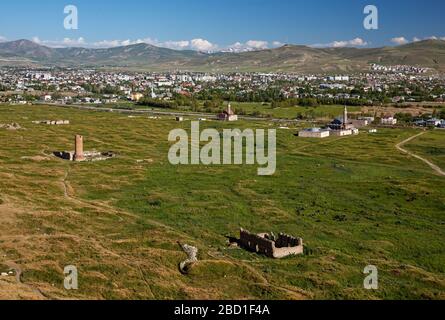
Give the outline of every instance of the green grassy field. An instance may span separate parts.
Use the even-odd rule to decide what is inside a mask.
[[[248,116],[253,116],[278,119],[286,119],[293,120],[300,117],[311,119],[332,119],[342,115],[345,106],[337,105],[325,105],[314,107],[305,107],[299,106],[283,108],[272,108],[271,103],[246,103],[232,102],[231,104],[234,111],[237,113]],[[151,108],[149,107],[136,105],[132,103],[122,103],[116,104],[99,105],[96,107],[123,109],[131,109],[135,110],[140,109],[149,109],[159,111],[178,111],[174,109],[169,109]],[[348,107],[349,112],[358,112],[362,109],[359,107]],[[184,112],[191,111],[186,108],[181,108],[180,111]],[[221,106],[221,112],[226,106]],[[200,103],[201,107],[203,107],[204,103]]]
[[[437,175],[425,164],[396,150],[395,144],[419,132],[411,129],[381,129],[377,134],[319,140],[296,138],[293,130],[277,130],[277,172],[273,176],[259,177],[255,166],[171,166],[167,160],[169,130],[179,127],[190,130],[190,121],[178,123],[169,118],[155,120],[142,116],[132,118],[119,114],[74,110],[42,106],[24,107],[0,106],[0,123],[17,122],[27,130],[12,131],[0,130],[0,266],[19,265],[23,271],[21,288],[38,288],[46,298],[156,299],[445,299],[445,218],[445,178]],[[304,238],[307,248],[305,255],[279,260],[272,260],[240,249],[228,248],[225,235],[238,236],[240,226],[254,232],[283,232]],[[84,134],[86,150],[116,151],[120,157],[105,162],[85,163],[70,163],[51,157],[52,151],[73,150],[74,134]],[[411,151],[418,151],[444,168],[445,131],[433,131],[406,145]],[[176,241],[198,246],[200,260],[186,277],[180,274],[177,264],[186,258]],[[79,291],[63,290],[63,267],[74,264],[79,270]],[[363,269],[372,263],[379,269],[379,290],[371,291],[363,289]],[[226,123],[202,122],[202,128],[273,128],[276,124],[249,122]],[[33,120],[66,119],[72,121],[70,126],[49,126],[32,124]],[[8,297],[8,291],[4,292],[0,281],[0,297]]]
[[[314,118],[323,118],[332,119],[343,114],[344,106],[339,105],[310,107],[304,107],[300,106],[284,108],[272,108],[271,104],[253,103],[236,103],[236,102],[231,104],[235,111],[239,113],[241,111],[248,115],[252,115],[259,114],[263,116],[268,116],[272,118],[289,119],[294,119],[300,116]],[[355,112],[360,111],[360,107],[348,107],[349,112]]]
[[[431,132],[427,135],[419,137],[419,138],[412,142],[407,144],[406,148],[413,152],[417,154],[425,157],[441,167],[441,168],[445,168],[445,147],[444,140],[445,130],[436,130]]]

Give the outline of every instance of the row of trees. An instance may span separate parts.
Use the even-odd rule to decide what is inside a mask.
[[[152,99],[154,98],[146,97],[143,98],[137,103],[142,106],[146,106],[154,108],[171,109],[189,109],[193,111],[200,111],[200,107],[198,101],[193,98],[178,94],[174,94],[172,99],[170,100]]]
[[[363,99],[351,99],[329,98],[291,98],[281,101],[276,101],[272,102],[272,108],[287,108],[296,106],[311,107],[316,107],[322,105],[339,105],[356,106],[360,106],[371,105],[370,101]]]
[[[217,89],[211,88],[200,92],[195,95],[196,99],[204,101],[222,100],[223,101],[246,102],[256,102],[258,103],[263,102],[270,103],[274,101],[282,101],[286,99],[282,93],[280,89],[275,88],[261,89],[253,91],[241,91],[221,89]]]
[[[110,85],[102,86],[97,85],[88,83],[84,83],[83,85],[82,83],[82,88],[86,90],[88,92],[90,92],[94,94],[113,94],[118,95],[122,94],[122,90],[121,92],[118,88]]]
[[[413,121],[421,119],[426,120],[432,118],[430,117],[441,119],[445,119],[445,108],[441,109],[434,109],[433,113],[431,114],[425,114],[417,116],[414,116],[410,113],[405,113],[401,112],[396,114],[395,116],[398,120],[399,122],[406,123],[412,123]]]

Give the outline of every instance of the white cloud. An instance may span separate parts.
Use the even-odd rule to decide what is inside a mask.
[[[412,42],[417,42],[427,40],[441,40],[445,41],[445,36],[441,37],[437,36],[430,36],[428,37],[421,38],[419,37],[414,37],[412,40]]]
[[[163,43],[161,43],[161,46],[164,47],[172,49],[180,50],[189,49],[190,47],[190,41],[184,40],[180,41],[167,41]]]
[[[133,45],[143,43],[176,50],[193,50],[207,52],[223,51],[236,52],[242,52],[272,48],[283,46],[285,44],[278,41],[274,41],[271,43],[261,40],[249,40],[244,43],[240,42],[236,42],[228,47],[222,47],[205,39],[197,38],[190,40],[174,40],[162,41],[152,38],[145,38],[132,40],[130,39],[124,39],[104,40],[93,42],[89,42],[81,37],[77,39],[65,38],[62,40],[43,40],[38,37],[35,37],[31,40],[39,44],[54,48],[69,47],[100,48],[108,48]]]
[[[331,47],[335,48],[350,47],[360,47],[367,46],[369,43],[362,39],[357,37],[357,38],[350,40],[333,41],[333,42],[325,44],[317,44],[311,46],[313,47]]]
[[[279,41],[273,41],[272,43],[273,47],[280,47],[285,45],[285,44]]]
[[[349,41],[348,45],[353,46],[366,46],[368,43],[363,40],[364,39],[359,38],[355,38],[355,39]]]
[[[42,40],[38,37],[34,37],[33,36],[32,41],[38,44],[50,47],[58,48],[63,47],[75,47],[88,45],[83,37],[79,37],[78,39],[65,38],[62,40]]]
[[[105,48],[122,46],[122,44],[123,42],[119,40],[101,40],[103,41],[99,41],[92,44],[92,46],[99,48]]]
[[[2,36],[0,36],[0,42],[6,42],[7,40],[7,38]]]
[[[107,48],[125,46],[140,44],[144,43],[149,44],[156,45],[158,44],[156,40],[149,38],[144,38],[146,39],[129,40],[131,39],[121,40],[104,40],[86,44],[87,47],[100,48]]]
[[[232,44],[221,51],[230,52],[246,52],[250,51],[261,50],[280,47],[284,45],[284,43],[278,41],[274,41],[271,43],[267,42],[269,41],[257,40],[249,40],[244,43],[240,42],[236,42]]]
[[[217,45],[213,44],[207,40],[198,38],[200,39],[194,39],[190,41],[190,45],[191,49],[201,51],[215,51],[218,47]]]
[[[259,49],[267,49],[269,44],[268,43],[267,41],[255,40],[250,40],[246,42],[246,46],[250,48]]]
[[[396,37],[391,39],[391,42],[397,45],[401,45],[406,44],[409,42],[405,37]]]
[[[345,41],[336,41],[332,42],[330,46],[333,47],[349,47],[366,46],[367,44],[367,42],[360,38],[354,38],[356,39]]]
[[[166,48],[177,50],[189,50],[208,51],[212,51],[217,50],[218,46],[204,39],[183,40],[175,41],[167,41],[163,42],[156,39],[148,38],[132,40],[104,40],[85,45],[88,47],[99,48],[106,48],[124,46],[139,44],[143,43]]]
[[[76,46],[85,45],[86,43],[84,38],[82,37],[80,37],[77,39],[64,38],[63,43],[64,44],[68,46]]]

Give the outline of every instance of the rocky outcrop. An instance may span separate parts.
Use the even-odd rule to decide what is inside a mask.
[[[193,264],[197,262],[198,260],[197,258],[198,250],[197,248],[186,244],[183,245],[178,242],[178,243],[182,249],[187,255],[188,258],[184,261],[179,264],[179,268],[182,274],[188,274],[189,271]]]

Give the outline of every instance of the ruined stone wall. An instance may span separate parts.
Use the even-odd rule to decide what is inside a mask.
[[[274,258],[283,258],[292,255],[296,255],[303,254],[304,250],[303,239],[293,237],[289,235],[284,234],[280,234],[275,244],[276,247],[274,251]]]
[[[259,253],[264,254],[269,257],[273,258],[274,254],[274,249],[275,247],[273,241],[263,238],[257,235],[251,233],[245,230],[241,230],[240,235],[240,245],[246,249],[255,252]]]
[[[71,152],[63,151],[61,152],[54,152],[54,155],[59,158],[66,160],[73,161],[74,159],[74,152]]]
[[[303,254],[304,248],[302,239],[283,234],[280,234],[276,242],[269,239],[267,239],[267,234],[263,234],[259,235],[253,234],[245,230],[241,229],[240,234],[240,239],[239,244],[244,248],[251,251],[258,253],[263,254],[271,258],[283,258],[292,255],[296,255]]]
[[[301,239],[296,238],[289,235],[284,234],[280,234],[275,244],[277,248],[292,247],[298,246],[300,245],[300,241]]]
[[[294,255],[299,255],[304,253],[304,249],[303,245],[300,245],[295,247],[275,248],[273,252],[273,258],[279,259]]]

